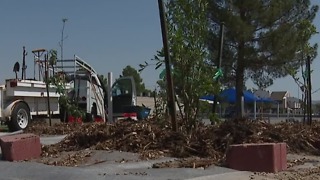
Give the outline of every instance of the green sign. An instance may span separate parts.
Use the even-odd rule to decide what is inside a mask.
[[[218,68],[218,69],[213,78],[216,80],[224,75],[223,74],[223,73],[221,68]]]

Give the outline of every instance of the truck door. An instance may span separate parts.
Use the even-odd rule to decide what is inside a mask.
[[[135,106],[137,101],[136,90],[135,82],[133,78],[134,77],[123,77],[116,80],[112,87],[113,108],[113,112],[114,114],[123,113],[123,108],[126,106]]]

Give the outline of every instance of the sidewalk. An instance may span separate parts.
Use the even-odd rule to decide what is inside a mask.
[[[144,165],[140,163],[136,163],[135,167],[128,164],[117,164],[109,164],[99,165],[99,167],[63,167],[49,166],[37,163],[29,162],[12,162],[0,161],[0,165],[1,179],[5,179],[42,180],[44,179],[49,180],[61,179],[70,180],[76,179],[80,180],[95,179],[125,180],[129,179],[136,180],[147,180],[190,179],[197,180],[218,179],[230,179],[234,180],[249,179],[251,172],[234,172],[218,166],[208,170],[185,168],[179,168],[155,169],[143,167]]]

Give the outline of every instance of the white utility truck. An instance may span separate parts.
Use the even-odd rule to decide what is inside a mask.
[[[25,60],[26,52],[23,48],[23,56],[22,75],[21,79],[17,77],[17,72],[19,72],[20,66],[18,62],[15,65],[14,70],[17,78],[5,80],[5,84],[0,86],[0,121],[5,122],[11,131],[25,129],[32,119],[47,117],[50,111],[51,116],[61,116],[64,109],[60,107],[59,102],[60,94],[57,93],[57,87],[51,84],[47,87],[44,81],[45,77],[51,77],[59,73],[64,75],[68,80],[65,86],[69,96],[72,100],[76,102],[79,107],[86,112],[86,120],[89,121],[95,120],[92,118],[99,118],[106,122],[106,111],[107,105],[106,98],[106,89],[101,83],[96,71],[87,63],[79,57],[75,55],[73,59],[61,60],[57,60],[56,65],[49,65],[48,56],[49,52],[44,49],[39,49],[32,51],[34,55],[34,78],[26,78],[26,71]],[[123,113],[123,106],[136,106],[136,94],[135,83],[132,77],[124,77],[116,80],[112,87],[113,109],[114,115],[119,116]]]

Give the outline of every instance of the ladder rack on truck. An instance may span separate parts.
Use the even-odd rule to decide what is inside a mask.
[[[66,84],[70,87],[67,89],[69,98],[73,100],[86,114],[85,120],[90,121],[97,120],[102,121],[106,119],[105,111],[104,98],[104,92],[100,81],[97,72],[89,64],[78,56],[74,55],[73,59],[58,59],[56,65],[49,67],[50,74],[53,75],[59,73],[64,75],[66,80]],[[63,121],[66,121],[63,116],[65,113],[64,108],[60,108],[60,114]],[[44,72],[41,70],[45,68],[45,64],[39,62],[39,72]],[[68,111],[66,114],[66,118],[73,116]]]
[[[71,99],[77,99],[78,104],[82,109],[86,111],[86,121],[102,120],[106,120],[107,103],[105,98],[106,90],[103,84],[101,83],[96,71],[85,61],[79,57],[75,55],[74,59],[64,60],[57,60],[57,63],[62,65],[55,66],[56,71],[57,70],[65,73],[68,78],[70,83],[74,90],[73,95],[71,92]],[[119,119],[125,115],[128,108],[131,113],[130,106],[136,106],[137,102],[136,89],[134,79],[131,77],[123,77],[117,79],[112,86],[112,101],[113,119]]]
[[[104,91],[101,83],[97,73],[89,64],[78,56],[76,54],[73,59],[61,60],[57,60],[57,63],[62,65],[54,67],[61,72],[65,73],[67,81],[73,88],[69,93],[71,99],[73,99],[81,109],[85,111],[86,115],[85,121],[90,121],[97,120],[102,121],[106,119],[105,116]]]

